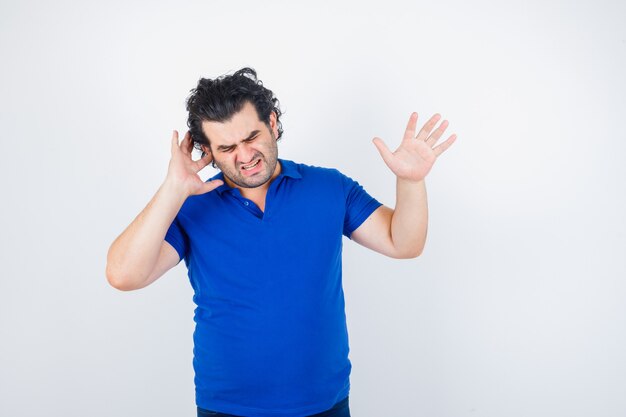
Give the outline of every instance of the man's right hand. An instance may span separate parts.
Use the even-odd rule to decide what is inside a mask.
[[[171,182],[178,189],[184,192],[186,196],[203,194],[211,191],[223,184],[223,180],[216,180],[205,182],[199,177],[198,172],[204,168],[212,161],[212,157],[211,153],[206,153],[204,157],[196,161],[192,160],[193,143],[191,139],[191,135],[188,130],[180,144],[178,142],[178,132],[174,129],[171,141],[171,158],[169,164],[166,182]]]
[[[224,183],[221,179],[205,182],[197,174],[212,161],[212,155],[209,154],[194,162],[191,156],[193,145],[189,131],[179,145],[178,140],[178,132],[174,130],[171,142],[171,158],[166,179],[148,204],[112,244],[107,255],[106,277],[109,283],[115,288],[126,291],[145,287],[161,276],[179,262],[179,255],[176,249],[164,239],[168,230],[187,197],[207,193]]]

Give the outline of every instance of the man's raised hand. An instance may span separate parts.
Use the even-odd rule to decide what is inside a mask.
[[[439,140],[449,123],[445,119],[436,130],[431,133],[441,116],[436,114],[426,123],[417,135],[415,133],[418,114],[414,112],[411,114],[401,145],[392,153],[381,138],[375,137],[373,141],[387,166],[391,169],[398,178],[410,181],[422,181],[431,169],[437,157],[452,145],[456,139],[456,134],[452,134],[446,141],[434,147],[435,143]]]
[[[208,152],[201,158],[195,161],[192,160],[193,143],[191,139],[191,135],[188,130],[183,139],[179,145],[178,138],[178,133],[175,129],[172,134],[171,145],[171,158],[169,163],[166,181],[171,181],[178,188],[185,192],[186,196],[203,194],[211,191],[223,184],[222,180],[216,180],[205,182],[199,177],[198,172],[207,166],[212,160],[212,155]]]

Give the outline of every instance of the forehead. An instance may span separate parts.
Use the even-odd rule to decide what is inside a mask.
[[[202,121],[202,127],[203,131],[213,146],[228,145],[237,143],[246,138],[254,130],[260,130],[265,124],[259,120],[255,106],[249,102],[246,102],[240,111],[234,114],[229,121],[222,123],[211,121]]]

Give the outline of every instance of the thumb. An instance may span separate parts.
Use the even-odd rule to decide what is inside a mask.
[[[374,145],[375,145],[386,164],[391,168],[393,158],[393,154],[389,149],[385,143],[381,138],[375,137],[373,140]]]
[[[220,186],[225,183],[221,180],[211,180],[213,181],[205,182],[199,192],[199,194],[209,193],[207,192],[209,192]]]

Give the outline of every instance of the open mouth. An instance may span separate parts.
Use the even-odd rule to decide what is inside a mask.
[[[250,164],[242,166],[242,170],[247,171],[252,171],[256,168],[260,166],[261,160],[260,158],[254,162]]]

